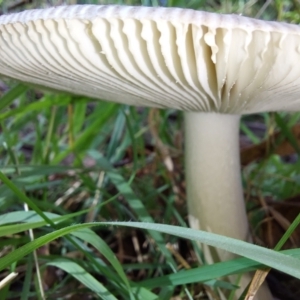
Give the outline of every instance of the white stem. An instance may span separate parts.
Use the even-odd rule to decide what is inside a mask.
[[[248,231],[248,223],[242,189],[240,170],[239,137],[239,125],[240,117],[236,115],[229,115],[213,113],[205,113],[187,112],[185,115],[185,154],[187,193],[190,226],[195,229],[199,229],[231,237],[242,240],[249,240]],[[262,300],[272,299],[271,295],[266,286],[260,289],[259,294],[256,299]],[[233,258],[233,255],[222,251],[218,251],[218,258],[222,260]],[[206,260],[212,260],[215,253],[211,253],[208,247],[203,247]],[[250,280],[250,274],[245,274],[240,284],[244,289]]]
[[[240,117],[236,115],[229,115],[213,113],[199,113],[189,112],[185,114],[186,160],[186,174],[188,206],[189,213],[195,224],[193,227],[243,240],[247,239],[248,227],[240,175],[239,140],[239,123]]]

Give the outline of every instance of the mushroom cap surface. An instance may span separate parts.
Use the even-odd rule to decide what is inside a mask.
[[[300,109],[300,26],[268,21],[263,21],[235,15],[226,15],[176,8],[166,8],[115,6],[76,5],[55,7],[41,10],[32,10],[0,17],[0,74],[26,82],[58,90],[126,104],[164,108],[173,108],[189,111],[202,111],[232,114],[241,114],[280,110],[292,111]]]

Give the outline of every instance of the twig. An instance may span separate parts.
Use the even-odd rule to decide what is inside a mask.
[[[18,274],[19,273],[13,272],[11,273],[2,280],[0,282],[0,290],[15,278]]]

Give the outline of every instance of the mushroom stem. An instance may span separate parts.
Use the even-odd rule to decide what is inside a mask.
[[[239,124],[240,116],[211,113],[185,112],[186,158],[186,174],[189,217],[191,225],[194,228],[212,232],[242,240],[247,240],[248,232],[248,224],[242,190],[240,171],[239,146]]]
[[[243,200],[243,191],[241,182],[239,144],[239,126],[240,116],[214,113],[209,113],[187,112],[185,115],[186,175],[189,218],[190,226],[195,229],[199,229],[242,240],[250,240],[245,204]],[[217,250],[213,251],[208,247],[203,246],[204,255],[208,262],[231,259],[235,256],[230,253]],[[266,285],[262,285],[255,299],[270,300],[272,297]],[[239,284],[241,288],[238,293],[242,292],[251,279],[250,274],[245,274],[242,278]],[[234,282],[237,278],[231,278]]]

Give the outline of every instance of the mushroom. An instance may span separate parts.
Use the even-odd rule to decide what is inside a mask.
[[[187,196],[190,223],[192,227],[244,240],[248,240],[248,225],[241,184],[238,137],[240,115],[277,110],[294,111],[300,109],[300,26],[257,20],[236,15],[224,15],[177,8],[163,8],[83,5],[79,6],[64,6],[40,10],[32,10],[0,17],[0,74],[25,82],[67,92],[133,105],[163,108],[173,108],[185,111],[185,137]]]

